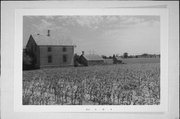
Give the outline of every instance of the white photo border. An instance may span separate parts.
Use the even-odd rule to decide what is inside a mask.
[[[167,112],[168,110],[168,9],[166,8],[145,8],[147,9],[141,8],[113,8],[109,9],[105,8],[96,9],[98,8],[87,9],[81,8],[83,9],[16,9],[15,12],[15,42],[14,57],[15,55],[14,64],[14,111],[17,112]],[[65,16],[84,15],[88,15],[86,16],[93,15],[148,15],[156,15],[160,16],[160,50],[161,55],[160,64],[160,105],[102,105],[104,106],[98,105],[23,105],[22,102],[22,86],[23,82],[22,78],[23,74],[22,69],[22,61],[23,39],[23,16],[26,16],[24,15],[38,16],[49,15],[54,16],[58,15],[59,16]]]

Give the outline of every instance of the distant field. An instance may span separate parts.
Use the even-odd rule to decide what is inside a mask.
[[[132,63],[160,63],[160,58],[125,58],[127,59],[123,59],[124,64],[125,63],[129,63],[127,64]]]
[[[109,65],[82,67],[57,68],[37,70],[31,71],[23,71],[23,104],[26,105],[156,105],[160,104],[160,63],[145,63],[143,64],[129,64]]]

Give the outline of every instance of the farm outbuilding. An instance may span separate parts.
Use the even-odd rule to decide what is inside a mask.
[[[113,59],[102,59],[104,60],[104,64],[113,64]]]
[[[33,66],[34,64],[36,68],[49,67],[67,66],[69,66],[73,65],[74,47],[75,46],[71,43],[65,42],[62,41],[66,39],[57,38],[53,38],[50,36],[50,32],[48,29],[48,34],[46,35],[35,34],[31,35],[30,36],[27,44],[26,47],[27,52],[29,53],[33,60]]]
[[[87,65],[99,65],[104,64],[104,60],[101,56],[94,54],[90,54],[86,55],[82,55],[79,57],[84,57],[84,61],[85,61]]]

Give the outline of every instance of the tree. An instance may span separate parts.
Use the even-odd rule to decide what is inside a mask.
[[[103,59],[107,59],[107,56],[103,55],[102,56]]]
[[[116,56],[114,54],[113,56],[113,64],[116,64],[117,62]]]
[[[29,52],[25,49],[23,49],[23,70],[30,70],[38,68],[37,66],[36,68],[36,59],[35,55],[31,52]]]
[[[126,51],[123,55],[124,58],[128,58],[128,53]]]
[[[110,56],[107,58],[111,59],[114,57]]]
[[[74,56],[74,66],[77,67],[78,66],[79,58],[79,57],[76,53]]]
[[[24,50],[23,53],[23,70],[33,69],[32,68],[32,58],[28,55],[26,50]]]
[[[145,53],[140,56],[144,57],[148,57],[150,55],[146,53]]]

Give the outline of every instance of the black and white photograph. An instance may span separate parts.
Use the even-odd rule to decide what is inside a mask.
[[[160,59],[161,55],[160,46],[160,16],[156,15],[85,15],[87,16],[79,15],[70,16],[66,15],[35,15],[23,15],[23,58],[22,62],[23,78],[22,101],[23,105],[160,105],[161,101],[160,90],[160,84],[161,80],[160,75]]]
[[[60,119],[69,119],[73,118],[82,119],[173,119],[179,119],[179,49],[179,5],[177,1],[91,1],[86,1],[16,1],[2,1],[1,6],[1,68],[1,106],[1,118],[4,119]]]

